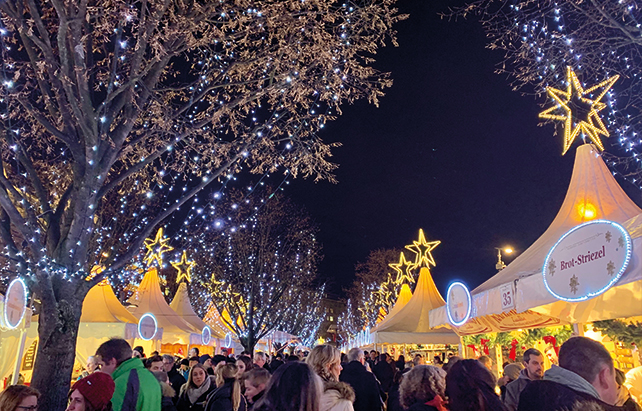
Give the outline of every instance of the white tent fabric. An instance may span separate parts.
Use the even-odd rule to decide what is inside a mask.
[[[181,282],[175,295],[170,305],[170,306],[176,313],[197,330],[203,330],[207,325],[195,312],[190,302],[187,286],[186,282]],[[225,335],[210,327],[212,331],[212,338],[224,338]]]
[[[191,343],[199,343],[202,329],[198,330],[187,322],[168,305],[161,291],[157,269],[153,267],[148,270],[143,279],[136,292],[136,299],[138,306],[133,308],[132,314],[139,319],[146,313],[152,313],[156,319],[159,327],[164,328],[162,343],[178,343],[188,345]]]
[[[515,308],[518,314],[529,310],[557,318],[565,322],[582,322],[597,318],[604,319],[642,314],[642,286],[639,282],[642,278],[641,256],[642,252],[642,210],[626,195],[610,172],[594,146],[588,144],[578,147],[572,176],[565,199],[557,215],[547,230],[525,251],[503,270],[473,290],[473,306],[471,318],[502,313],[501,288],[506,285],[513,285],[515,290]],[[595,219],[605,219],[623,224],[633,237],[633,255],[629,267],[616,286],[602,295],[581,303],[569,303],[556,300],[545,288],[542,278],[542,267],[547,254],[560,237],[572,228],[586,221]],[[437,325],[446,325],[444,314],[441,309],[431,315]],[[594,213],[590,215],[583,211],[588,209]],[[548,308],[539,307],[554,304]]]
[[[410,299],[395,315],[385,319],[385,325],[383,322],[374,328],[371,333],[373,343],[379,343],[402,344],[406,343],[425,344],[458,344],[460,340],[457,334],[450,330],[433,330],[429,320],[429,312],[433,309],[446,304],[436,287],[428,268],[422,267],[420,272],[415,291]]]
[[[393,307],[385,318],[378,324],[376,326],[374,330],[378,329],[380,327],[385,327],[388,321],[396,316],[397,313],[409,302],[412,297],[412,292],[408,284],[404,283],[401,288],[399,294],[395,303]]]

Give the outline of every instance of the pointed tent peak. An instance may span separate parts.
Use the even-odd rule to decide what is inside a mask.
[[[109,282],[105,279],[90,289],[86,296],[82,307],[81,322],[116,322],[138,324],[138,319],[127,310],[120,302],[116,296]]]
[[[416,287],[411,299],[418,298],[428,301],[432,308],[436,308],[445,305],[445,301],[439,292],[435,284],[429,269],[426,267],[422,267],[419,276]]]
[[[393,307],[387,315],[384,314],[384,317],[378,322],[377,327],[380,325],[384,325],[388,319],[392,318],[409,302],[412,297],[412,292],[408,284],[403,284],[400,291],[396,301]]]
[[[222,321],[221,316],[218,310],[212,302],[203,320],[207,324],[209,325],[214,333],[220,334],[224,336],[231,331],[229,327]]]
[[[198,330],[202,330],[207,325],[194,311],[190,301],[186,282],[182,282],[179,287],[170,305],[173,310],[188,323]],[[212,329],[212,333],[215,338],[222,338],[222,336],[210,327]]]
[[[548,228],[530,247],[517,257],[504,269],[474,290],[473,295],[490,289],[540,272],[547,253],[559,238],[572,228],[584,222],[597,219],[604,219],[616,222],[623,223],[641,213],[641,209],[630,199],[617,182],[601,157],[597,148],[589,144],[585,144],[577,148],[572,177],[564,200],[555,218]]]

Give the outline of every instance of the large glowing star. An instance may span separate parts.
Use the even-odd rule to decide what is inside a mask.
[[[540,118],[564,121],[564,140],[563,155],[567,152],[575,138],[580,134],[587,136],[600,150],[605,150],[599,135],[609,137],[610,135],[599,116],[598,112],[607,107],[601,100],[618,79],[619,75],[613,76],[585,90],[571,67],[567,67],[567,87],[566,91],[547,86],[547,93],[557,103],[539,114]],[[575,104],[587,106],[587,112],[584,117],[570,106]],[[592,93],[599,89],[603,89],[594,97],[590,99]],[[555,114],[558,109],[562,113]]]
[[[416,254],[415,255],[414,269],[423,266],[428,267],[437,265],[431,253],[431,251],[439,245],[440,241],[427,242],[422,228],[421,230],[420,228],[418,241],[413,241],[413,245],[408,245],[404,247]]]
[[[145,240],[145,246],[147,249],[147,253],[145,257],[145,262],[149,267],[153,261],[157,261],[158,265],[162,268],[162,255],[166,252],[173,250],[173,248],[166,243],[170,240],[164,237],[163,232],[163,228],[160,228],[157,233],[153,240],[149,238]]]
[[[410,284],[415,283],[414,277],[410,271],[414,268],[413,262],[407,261],[403,252],[401,252],[400,255],[399,262],[395,264],[390,264],[388,265],[397,272],[397,276],[395,280],[395,284],[403,284],[406,279]]]
[[[171,262],[171,264],[178,272],[176,279],[176,283],[179,284],[184,277],[187,282],[191,282],[191,270],[195,263],[194,261],[187,261],[186,251],[183,251],[180,261],[176,262]]]

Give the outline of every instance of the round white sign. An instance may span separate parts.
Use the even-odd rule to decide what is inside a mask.
[[[595,220],[575,227],[562,236],[550,250],[545,260],[542,271],[544,283],[549,292],[558,299],[573,302],[586,300],[602,293],[616,283],[625,271],[630,261],[632,250],[632,241],[630,235],[621,225],[611,221],[603,220]]]
[[[202,340],[202,344],[205,345],[209,345],[209,342],[210,344],[212,338],[211,331],[210,327],[206,325],[202,330],[202,335],[201,333]]]
[[[141,339],[146,340],[150,340],[156,335],[157,329],[157,322],[155,317],[150,313],[146,313],[139,319],[138,330]]]
[[[227,333],[225,337],[224,346],[226,348],[230,348],[232,344],[232,337],[231,333]]]
[[[461,326],[469,319],[472,307],[472,302],[470,293],[467,287],[462,282],[454,282],[449,287],[447,293],[447,303],[446,307],[449,320],[454,326]]]
[[[14,329],[19,325],[23,318],[26,310],[27,300],[27,289],[26,285],[22,279],[18,278],[12,280],[7,289],[3,313],[3,317],[5,326],[10,329]]]

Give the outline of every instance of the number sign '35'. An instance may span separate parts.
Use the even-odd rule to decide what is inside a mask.
[[[619,224],[605,220],[595,220],[575,227],[562,236],[550,251],[545,260],[543,268],[543,277],[545,285],[549,292],[558,299],[574,302],[586,300],[602,293],[616,283],[625,271],[631,258],[632,242],[629,233]]]

